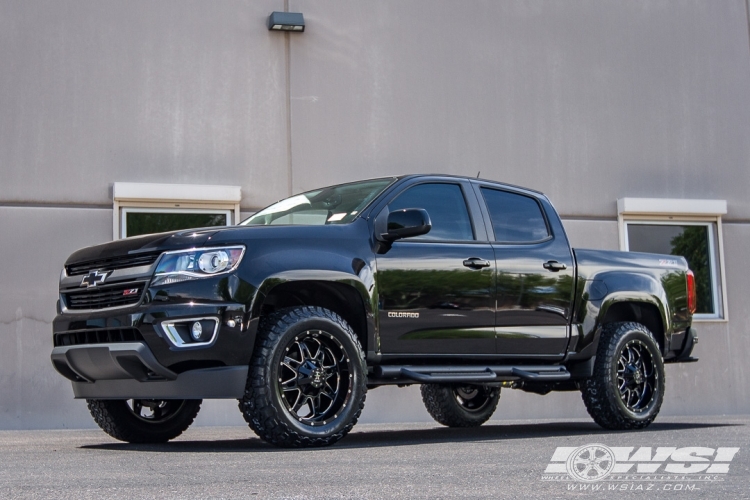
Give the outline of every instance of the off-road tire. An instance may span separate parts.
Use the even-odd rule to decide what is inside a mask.
[[[438,423],[450,427],[476,427],[481,425],[489,419],[496,409],[500,398],[500,387],[477,386],[469,388],[464,388],[456,385],[438,384],[422,384],[421,389],[422,399],[428,412]],[[469,390],[477,391],[477,395],[473,399],[482,398],[478,403],[474,400],[475,408],[471,406],[472,399],[465,400],[459,398]]]
[[[588,412],[596,423],[606,429],[619,430],[642,429],[651,424],[658,414],[663,401],[665,385],[665,374],[662,356],[658,344],[653,335],[644,325],[634,322],[606,323],[602,328],[592,377],[581,384],[582,397]],[[633,345],[637,346],[650,356],[653,367],[654,382],[643,408],[634,410],[628,407],[620,388],[627,384],[618,383],[618,365],[625,348]]]
[[[344,319],[334,312],[320,307],[301,306],[277,311],[262,320],[249,370],[244,397],[239,400],[239,409],[251,429],[264,441],[282,447],[317,447],[331,445],[345,436],[355,425],[363,409],[367,390],[366,367],[363,350],[354,332]],[[320,420],[307,422],[289,407],[295,389],[288,389],[282,381],[286,368],[282,364],[303,341],[323,341],[332,350],[339,350],[342,354],[339,369],[346,374],[345,390],[342,382],[339,386],[343,391],[337,404],[332,398],[324,399],[318,395],[318,404],[329,399],[332,405],[328,411],[331,415],[321,413]],[[299,370],[297,381],[291,384],[302,387],[303,383],[299,377],[302,367],[298,365]],[[310,414],[315,409],[311,405]],[[299,389],[299,395],[305,396]],[[286,391],[291,391],[290,397]]]
[[[87,399],[87,406],[96,423],[110,436],[121,441],[132,443],[163,443],[175,438],[181,434],[192,424],[200,409],[202,400],[170,400],[166,403],[173,405],[179,405],[165,418],[161,420],[150,422],[136,416],[126,400],[101,400]]]

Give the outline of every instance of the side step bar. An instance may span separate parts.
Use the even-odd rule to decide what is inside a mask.
[[[517,380],[526,380],[538,382],[558,382],[570,379],[570,374],[564,366],[546,365],[494,366],[421,366],[381,365],[374,368],[373,376],[369,377],[368,382],[372,384],[400,384],[417,382],[426,383],[487,383]]]

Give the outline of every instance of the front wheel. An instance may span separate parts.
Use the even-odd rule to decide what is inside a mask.
[[[334,443],[347,434],[355,424],[363,408],[366,391],[366,369],[363,351],[356,336],[346,321],[332,311],[318,307],[305,306],[279,311],[266,318],[261,325],[254,355],[251,361],[245,394],[238,405],[249,426],[264,440],[277,446],[290,447],[326,446]]]
[[[496,409],[500,398],[500,388],[483,386],[468,386],[437,384],[422,384],[421,389],[422,399],[427,410],[438,423],[450,427],[473,427],[480,426],[490,418]]]
[[[142,399],[120,400],[98,400],[88,399],[87,403],[90,413],[98,425],[108,434],[114,438],[123,441],[133,443],[162,443],[177,437],[191,425],[200,409],[202,400],[146,400]]]
[[[620,322],[603,325],[594,366],[593,376],[581,385],[582,396],[588,412],[597,424],[606,429],[621,430],[646,428],[656,417],[663,401],[665,386],[665,374],[663,362],[659,347],[653,335],[644,325],[633,322]]]

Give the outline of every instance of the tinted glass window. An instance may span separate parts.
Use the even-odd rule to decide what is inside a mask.
[[[495,235],[495,241],[504,242],[530,242],[542,240],[550,235],[539,203],[531,197],[505,191],[483,188],[481,190],[489,211]]]
[[[394,178],[384,178],[357,182],[333,186],[304,193],[282,200],[264,209],[243,221],[240,225],[314,225],[345,224],[350,222],[378,195],[396,179]]]
[[[391,211],[408,208],[421,208],[426,210],[431,218],[432,228],[430,232],[425,235],[408,239],[435,240],[474,240],[473,232],[465,200],[460,186],[455,184],[433,183],[429,184],[422,184],[409,188],[388,205]]]
[[[213,226],[226,226],[228,223],[226,213],[190,213],[188,210],[183,213],[169,212],[162,212],[128,211],[126,214],[126,231],[125,235],[128,237],[152,233],[156,233],[194,228],[199,228]]]
[[[712,225],[644,224],[639,224],[627,223],[628,245],[630,251],[663,254],[668,254],[685,257],[690,268],[694,273],[696,281],[697,313],[710,314],[715,313],[716,308],[714,303],[713,282],[711,263],[711,248],[709,236],[709,231],[713,229]]]

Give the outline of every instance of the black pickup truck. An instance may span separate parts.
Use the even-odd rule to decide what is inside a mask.
[[[691,324],[696,305],[695,283],[684,257],[570,248],[560,219],[547,197],[535,191],[485,180],[439,175],[412,175],[354,182],[303,193],[275,203],[236,226],[190,230],[129,238],[79,250],[69,257],[61,274],[52,365],[72,382],[75,398],[85,398],[93,418],[111,437],[130,442],[162,442],[176,437],[192,423],[204,398],[236,398],[247,424],[263,439],[278,446],[319,446],[334,443],[351,430],[362,410],[367,390],[385,385],[420,384],[426,410],[441,424],[454,427],[478,426],[492,416],[503,387],[541,394],[553,391],[580,391],[589,413],[598,424],[609,429],[636,429],[648,426],[659,412],[665,389],[664,363],[689,361],[697,336]]]

